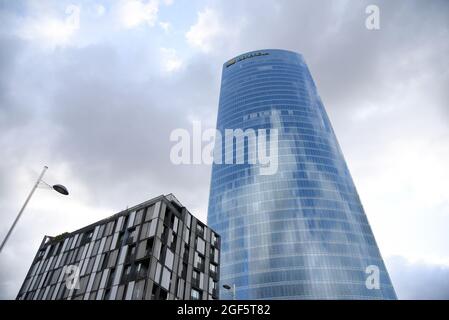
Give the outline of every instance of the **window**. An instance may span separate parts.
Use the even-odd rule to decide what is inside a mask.
[[[132,243],[136,241],[137,237],[137,230],[138,232],[137,228],[133,228],[129,230],[128,241],[128,243]]]
[[[176,248],[176,244],[177,240],[176,234],[174,232],[170,232],[168,237],[167,246],[171,248],[173,250],[177,249]]]
[[[205,241],[199,237],[197,237],[196,240],[196,247],[197,251],[203,255],[205,254]]]
[[[127,225],[127,226],[125,227],[129,228],[133,226],[134,224],[134,220],[136,215],[136,211],[132,211],[127,217],[128,221],[127,220],[127,224],[126,223],[126,221],[124,225]]]
[[[92,230],[87,232],[86,232],[83,237],[83,239],[81,243],[82,244],[84,244],[91,241],[92,240],[94,231]]]
[[[191,299],[194,300],[200,300],[201,298],[201,292],[198,290],[192,288],[191,291]]]
[[[183,263],[182,265],[181,278],[186,279],[187,277],[187,271],[188,267],[187,263]]]
[[[153,237],[156,233],[157,220],[152,220],[150,223],[150,225],[148,231],[147,237]]]
[[[123,246],[120,252],[120,254],[118,264],[122,264],[124,263],[127,252],[128,246]]]
[[[137,282],[134,288],[133,296],[132,299],[135,300],[142,300],[143,298],[145,284],[145,280],[142,280]]]
[[[128,278],[131,274],[131,269],[132,269],[131,265],[127,265],[125,268],[123,275],[122,281],[127,281]]]
[[[97,239],[99,239],[103,237],[103,234],[105,230],[105,226],[104,224],[100,226],[99,229],[97,236]]]
[[[147,208],[146,217],[145,216],[145,221],[149,221],[155,218],[157,218],[157,213],[155,211],[155,205],[151,205],[151,206]]]
[[[140,259],[150,254],[153,248],[154,238],[154,237],[150,238],[145,241],[143,241],[139,244],[139,248],[138,250],[136,259]]]
[[[184,241],[187,245],[188,243],[189,245],[190,233],[189,229],[186,229],[184,235]]]
[[[108,236],[106,240],[105,246],[103,250],[103,251],[107,251],[111,249],[112,236]]]
[[[172,228],[175,233],[179,232],[178,231],[179,220],[175,215],[174,220],[173,226]]]
[[[149,225],[149,223],[144,223],[142,226],[142,231],[141,231],[139,240],[142,240],[146,238],[147,236]]]
[[[128,282],[126,293],[125,300],[131,300],[132,296],[133,296],[133,292],[135,284],[135,282],[133,281],[129,283]]]
[[[191,229],[190,228],[191,224],[191,216],[188,212],[186,215],[186,223],[185,221],[187,228]]]
[[[193,271],[192,276],[192,280],[199,281],[199,272],[197,271]]]
[[[196,230],[198,235],[204,236],[204,227],[199,223],[197,223],[197,225]]]
[[[93,268],[95,260],[94,258],[90,258],[90,259],[87,266],[86,274],[92,273]]]
[[[177,289],[177,296],[179,299],[183,299],[184,287],[184,280],[180,278],[178,278]]]
[[[114,267],[116,263],[118,254],[118,250],[115,250],[110,252],[108,261],[107,266],[109,268]]]
[[[203,270],[204,266],[204,258],[201,257],[198,253],[199,252],[195,252],[194,261],[194,267],[198,269]]]
[[[201,272],[200,275],[199,282],[199,286],[200,288],[204,288],[204,273]]]
[[[161,289],[159,295],[159,300],[167,300],[168,295],[167,292],[167,291]]]
[[[165,266],[169,268],[171,270],[173,268],[174,256],[174,255],[171,250],[167,249],[166,252],[165,262]]]
[[[218,238],[215,233],[212,232],[211,235],[211,244],[214,246],[218,246]]]
[[[118,287],[117,293],[115,297],[115,300],[122,300],[125,289],[125,285],[123,284]]]
[[[135,218],[134,225],[137,225],[141,223],[143,218],[144,209],[142,209],[138,211]]]
[[[179,219],[178,219],[173,213],[170,220],[170,227],[175,233],[177,232],[178,224]]]
[[[170,283],[171,277],[171,273],[169,269],[165,268],[163,270],[162,276],[161,283],[160,283],[162,287],[168,290],[169,290]]]
[[[154,281],[159,284],[160,280],[161,273],[162,269],[162,265],[159,263],[157,263],[155,277]]]
[[[218,282],[214,281],[213,278],[209,278],[209,293],[215,295],[216,295],[216,294],[218,290]]]
[[[99,240],[95,242],[92,252],[92,256],[95,256],[98,252],[100,244],[100,240]]]
[[[101,257],[96,265],[96,270],[93,271],[100,271],[104,270],[107,266],[108,259],[109,255],[109,254],[107,253],[99,255]]]
[[[129,261],[130,258],[131,260],[134,256],[136,252],[136,246],[134,245],[129,247],[126,260]]]
[[[215,264],[219,264],[218,263],[219,250],[215,248],[211,247],[211,252],[210,257],[211,255],[211,259]]]
[[[203,280],[204,276],[203,274],[197,271],[193,271],[192,276],[192,285],[199,288],[202,288],[203,284]]]
[[[136,268],[137,276],[141,278],[145,278],[146,277],[149,265],[149,261],[144,262],[138,263]]]
[[[212,275],[216,275],[217,273],[217,269],[218,269],[216,265],[212,264],[210,264],[210,272]]]
[[[111,235],[113,231],[114,223],[116,222],[112,221],[110,222],[106,225],[105,234],[107,236]]]

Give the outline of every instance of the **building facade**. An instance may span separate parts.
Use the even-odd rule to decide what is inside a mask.
[[[58,300],[62,299],[81,300],[115,300],[170,299],[198,300],[219,299],[218,284],[219,278],[220,240],[219,235],[195,218],[172,194],[155,198],[76,231],[55,237],[45,236],[16,299],[35,300]]]
[[[217,130],[221,132],[227,129],[265,129],[278,132],[278,167],[274,174],[266,175],[260,174],[260,164],[213,163],[208,214],[208,224],[221,235],[221,284],[235,285],[237,299],[396,299],[395,293],[360,200],[329,120],[305,61],[300,54],[282,50],[260,50],[247,53],[230,60],[223,65],[217,124]],[[248,144],[244,144],[244,154],[248,158]],[[220,292],[223,298],[227,298],[228,292]],[[223,147],[222,153],[229,152]]]

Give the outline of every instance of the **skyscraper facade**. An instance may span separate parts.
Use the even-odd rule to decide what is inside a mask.
[[[396,295],[330,122],[304,59],[300,54],[283,50],[260,50],[247,53],[230,60],[223,65],[221,88],[216,129],[222,132],[226,129],[256,129],[278,130],[278,144],[277,171],[272,174],[260,174],[260,164],[213,163],[208,213],[208,224],[221,235],[221,284],[235,285],[237,299],[395,299]],[[244,144],[245,159],[248,159],[248,143]],[[226,298],[228,292],[221,292],[222,297]]]
[[[65,233],[55,237],[45,236],[17,297],[22,300],[171,300],[177,299],[188,300],[209,300],[218,299],[218,295],[220,239],[219,235],[195,218],[173,195],[169,194],[152,199],[105,219],[71,233]]]

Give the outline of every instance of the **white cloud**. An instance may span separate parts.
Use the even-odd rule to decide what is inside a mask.
[[[96,6],[96,12],[98,16],[103,16],[105,12],[105,7],[103,5],[99,4],[97,5]]]
[[[224,29],[221,25],[216,11],[209,8],[205,8],[204,10],[198,13],[198,19],[196,23],[192,26],[186,34],[186,38],[188,42],[191,46],[196,47],[206,53],[211,51],[213,46],[213,41],[217,38],[224,33]]]
[[[145,2],[138,0],[122,0],[119,4],[117,9],[118,9],[119,18],[122,25],[126,28],[133,28],[138,26],[143,23],[145,23],[149,26],[154,26],[157,20],[158,16],[159,2],[156,0],[152,0]]]
[[[178,70],[182,67],[183,63],[183,62],[179,57],[177,54],[176,50],[171,48],[161,48],[162,62],[163,68],[165,72],[173,72]]]
[[[54,47],[67,45],[72,37],[80,27],[80,16],[81,10],[80,6],[70,5],[66,7],[64,18],[48,13],[39,13],[33,17],[26,18],[22,21],[21,26],[18,30],[18,34],[21,38],[32,41],[36,41],[45,47]]]
[[[159,26],[163,29],[165,33],[168,33],[171,29],[171,24],[168,22],[159,22]]]

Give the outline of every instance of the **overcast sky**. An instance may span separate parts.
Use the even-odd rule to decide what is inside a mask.
[[[282,48],[302,53],[309,66],[338,138],[399,298],[406,299],[449,298],[449,1],[228,1],[167,1],[16,1],[0,0],[0,238],[4,236],[43,166],[50,166],[45,178],[49,184],[64,183],[72,193],[68,197],[43,189],[38,189],[0,257],[0,299],[15,298],[43,236],[71,231],[161,194],[173,193],[196,216],[206,222],[211,167],[206,165],[173,165],[170,161],[170,132],[177,128],[191,129],[192,121],[200,120],[205,128],[215,127],[222,63],[245,51],[269,48]],[[374,3],[380,8],[380,30],[367,30],[365,7]]]

